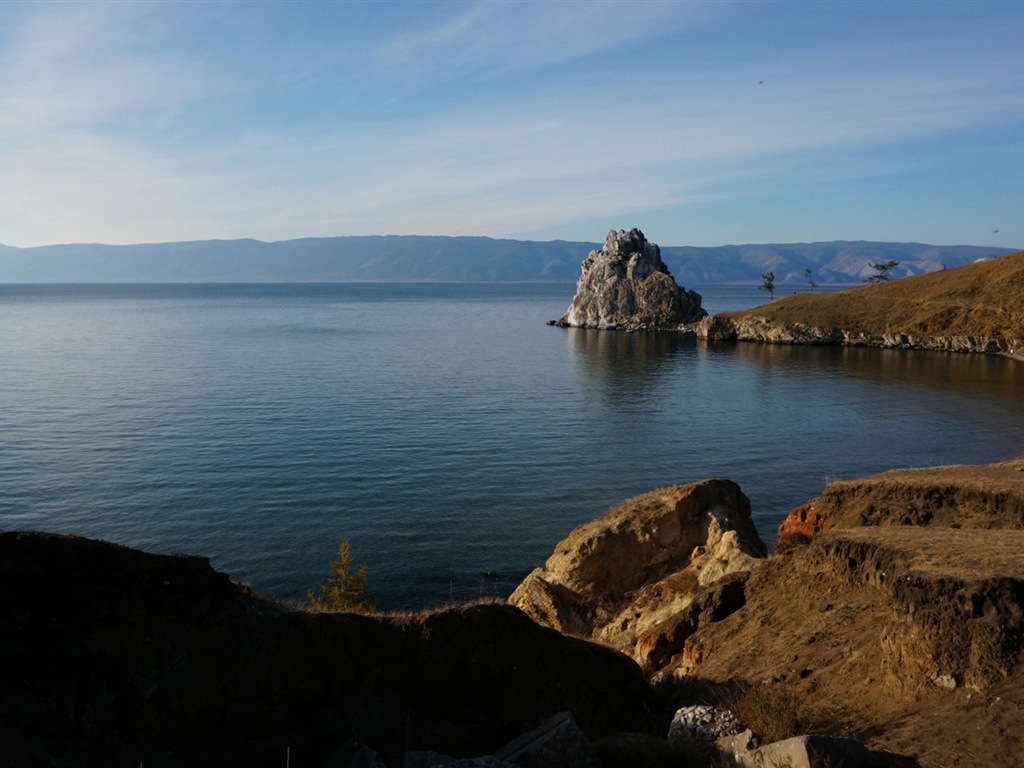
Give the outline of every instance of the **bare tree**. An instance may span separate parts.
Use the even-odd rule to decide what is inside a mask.
[[[901,262],[890,260],[883,263],[869,263],[869,266],[877,272],[866,278],[864,282],[879,283],[890,279],[889,272]]]
[[[812,291],[813,291],[818,287],[818,283],[811,278],[813,270],[809,268],[805,268],[805,276],[806,280]]]

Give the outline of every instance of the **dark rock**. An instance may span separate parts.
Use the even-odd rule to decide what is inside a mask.
[[[605,768],[681,768],[694,765],[711,765],[712,755],[710,749],[701,749],[701,745],[687,744],[683,745],[670,743],[665,740],[649,734],[637,733],[622,733],[602,738],[593,744]],[[707,757],[702,762],[701,757]]]
[[[348,742],[330,756],[323,768],[388,768],[374,749],[356,742]]]
[[[567,711],[550,717],[530,732],[519,737],[503,747],[496,753],[496,757],[523,768],[602,768],[602,763],[595,749]]]
[[[402,768],[519,768],[494,756],[485,756],[474,758],[455,758],[432,751],[408,752],[404,757]]]
[[[774,766],[788,766],[792,768],[832,768],[837,765],[846,768],[914,768],[918,765],[914,759],[883,752],[870,751],[860,742],[853,739],[814,735],[794,737],[746,752],[739,752],[728,756],[729,762],[742,768],[770,768]]]
[[[288,753],[293,765],[321,765],[337,746],[354,739],[376,750],[390,764],[406,749],[430,749],[457,756],[485,755],[557,712],[569,711],[590,738],[635,727],[649,692],[637,664],[610,649],[566,637],[537,625],[512,605],[484,604],[401,618],[307,613],[264,600],[213,570],[203,557],[153,555],[100,541],[48,534],[0,532],[0,624],[4,661],[0,668],[0,761],[37,755],[69,766],[150,765],[280,766]]]

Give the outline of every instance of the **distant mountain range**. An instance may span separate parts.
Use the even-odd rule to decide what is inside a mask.
[[[129,245],[75,244],[20,248],[0,245],[0,283],[285,282],[375,282],[426,281],[487,282],[576,281],[583,258],[601,243],[559,241],[536,242],[473,237],[415,236],[364,236],[354,237],[310,238],[273,242],[244,239]],[[1014,252],[1004,248],[853,241],[837,241],[801,244],[730,245],[718,247],[661,246],[662,257],[678,282],[685,286],[715,283],[760,283],[763,272],[774,271],[776,284],[816,282],[820,284],[856,283],[873,273],[870,262],[900,261],[891,274],[896,277],[935,271]]]

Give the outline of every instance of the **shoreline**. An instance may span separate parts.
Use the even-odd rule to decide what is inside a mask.
[[[696,326],[696,337],[708,341],[738,341],[797,346],[828,346],[891,349],[1000,356],[1024,363],[1024,350],[1013,344],[1013,340],[1000,336],[974,335],[967,333],[937,336],[897,331],[878,332],[851,330],[839,326],[831,327],[809,325],[798,322],[785,322],[762,315],[753,314],[753,310],[742,313],[722,313],[708,316]]]

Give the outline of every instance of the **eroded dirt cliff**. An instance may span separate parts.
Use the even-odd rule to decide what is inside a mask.
[[[862,735],[871,747],[916,756],[922,766],[1023,765],[1024,748],[1018,734],[1024,725],[1024,530],[1021,513],[1024,496],[1024,461],[1019,459],[994,465],[943,467],[894,471],[858,480],[830,484],[819,498],[794,511],[782,527],[780,553],[759,565],[747,581],[744,606],[721,621],[702,625],[662,674],[721,684],[736,683],[785,688],[804,706],[824,711],[836,726]]]

